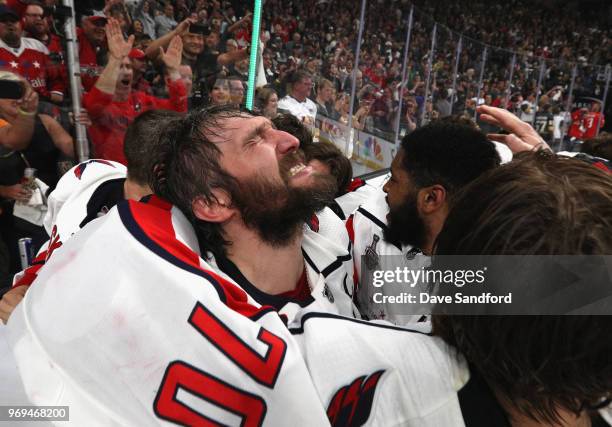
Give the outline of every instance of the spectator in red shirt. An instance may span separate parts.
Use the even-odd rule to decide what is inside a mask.
[[[594,102],[591,107],[591,111],[587,113],[583,116],[582,122],[584,131],[583,139],[588,139],[596,137],[598,128],[601,129],[605,124],[604,117],[600,110],[601,107],[599,102]]]
[[[583,118],[586,113],[585,108],[581,108],[571,113],[572,123],[568,131],[568,136],[575,139],[579,140],[583,140],[584,138]]]
[[[374,68],[366,71],[367,77],[376,85],[380,88],[384,88],[385,84],[385,69],[383,63],[376,63]]]
[[[49,50],[40,41],[27,37],[22,37],[23,32],[18,14],[12,9],[4,5],[0,5],[0,67],[19,74],[26,79],[35,91],[42,97],[56,103],[60,103],[63,99],[63,83],[59,75],[54,76],[48,72],[50,63]]]
[[[66,89],[67,75],[64,60],[65,56],[62,44],[60,38],[56,35],[50,32],[50,24],[53,18],[50,13],[46,13],[41,4],[37,2],[32,2],[26,8],[23,14],[22,21],[23,28],[26,36],[36,39],[45,45],[49,51],[49,63],[48,74],[52,80],[62,82],[62,92],[66,94]]]
[[[127,127],[139,113],[152,109],[165,109],[183,112],[187,111],[187,97],[185,85],[178,70],[180,65],[182,50],[182,42],[179,36],[172,39],[167,50],[160,55],[168,74],[167,83],[170,99],[160,99],[132,89],[133,70],[128,56],[133,47],[134,35],[126,41],[116,20],[110,18],[106,27],[106,36],[108,41],[109,53],[108,63],[93,88],[83,97],[83,105],[88,110],[93,124],[89,129],[96,157],[126,163],[123,151],[123,139]]]
[[[145,53],[140,49],[132,48],[128,56],[130,59],[133,72],[132,89],[135,91],[141,91],[147,94],[151,95],[153,94],[150,83],[145,79],[145,73],[147,69],[147,59]]]
[[[77,36],[79,47],[79,58],[81,69],[81,78],[83,87],[87,92],[91,89],[100,75],[104,66],[103,55],[107,49],[106,36],[104,28],[107,22],[107,18],[99,15],[87,16],[81,19],[81,28],[77,28]]]

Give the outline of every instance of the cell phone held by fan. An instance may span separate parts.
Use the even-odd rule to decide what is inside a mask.
[[[6,80],[0,79],[0,99],[22,99],[25,93],[25,88],[24,84],[20,81],[10,80]]]

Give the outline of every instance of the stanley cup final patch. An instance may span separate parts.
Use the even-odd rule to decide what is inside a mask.
[[[379,262],[380,258],[377,252],[377,245],[380,239],[378,235],[374,234],[372,241],[366,248],[364,255],[365,255],[365,261],[366,265],[369,270],[373,270],[379,266]]]

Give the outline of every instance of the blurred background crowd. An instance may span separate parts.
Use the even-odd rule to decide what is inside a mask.
[[[270,0],[263,2],[255,108],[271,118],[288,111],[312,127],[321,116],[392,141],[432,120],[454,114],[476,119],[485,132],[495,130],[477,119],[476,106],[484,104],[506,108],[533,125],[556,149],[574,149],[576,145],[606,130],[604,98],[612,61],[611,5],[597,0],[579,2],[510,0],[502,2],[477,0],[368,0],[363,25],[360,29],[360,1]],[[62,26],[66,12],[59,0],[0,0],[0,79],[24,79],[38,96],[27,104],[13,99],[0,99],[0,138],[9,138],[12,144],[0,143],[0,197],[3,203],[0,230],[9,249],[3,273],[18,270],[18,257],[12,252],[18,237],[44,232],[38,223],[13,216],[14,204],[32,198],[23,181],[25,168],[37,169],[37,175],[51,190],[65,170],[76,160],[74,122],[87,126],[91,157],[122,161],[121,147],[124,129],[139,112],[160,107],[182,111],[210,104],[244,104],[247,89],[252,23],[252,2],[209,0],[126,0],[76,1],[77,35],[84,108],[80,114],[72,115],[65,34]],[[107,25],[110,19],[118,25],[122,37],[109,42]],[[360,30],[363,36],[358,59],[356,53]],[[407,39],[409,46],[404,76],[404,58]],[[181,56],[178,64],[172,59],[173,52]]]

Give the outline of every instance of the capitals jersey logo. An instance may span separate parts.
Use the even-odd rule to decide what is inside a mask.
[[[385,370],[379,370],[368,376],[362,376],[357,378],[351,383],[341,388],[335,393],[330,402],[327,413],[330,422],[333,427],[356,427],[364,425],[367,421],[370,415],[377,385]]]
[[[83,173],[89,164],[94,163],[100,163],[105,164],[114,168],[115,166],[110,162],[103,160],[97,160],[93,159],[95,160],[89,160],[85,162],[81,163],[74,169],[74,173],[76,177],[80,180],[82,176]]]

